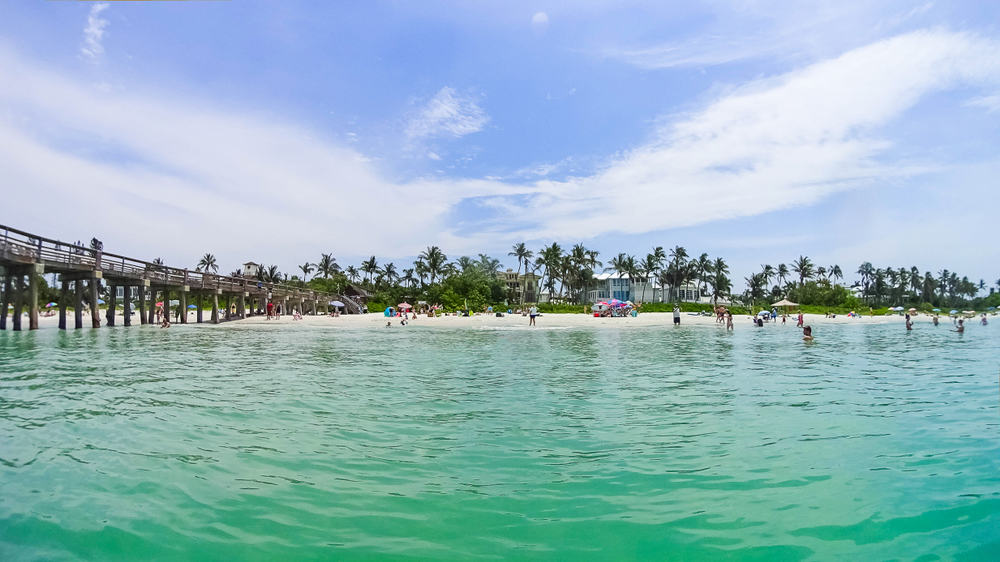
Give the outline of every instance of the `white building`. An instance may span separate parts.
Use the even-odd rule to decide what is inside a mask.
[[[597,302],[615,299],[623,301],[644,302],[666,302],[675,298],[675,291],[667,285],[665,299],[663,290],[655,280],[651,281],[644,278],[631,279],[628,274],[623,274],[619,277],[618,273],[606,272],[593,276],[596,287],[588,292],[588,298],[590,302]],[[705,297],[700,297],[699,286],[695,283],[688,283],[678,288],[676,295],[680,301],[689,302],[699,302]]]

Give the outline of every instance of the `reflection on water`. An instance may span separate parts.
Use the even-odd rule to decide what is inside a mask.
[[[915,558],[923,555],[984,557],[1000,548],[998,496],[998,339],[991,327],[971,326],[963,336],[929,324],[909,333],[895,326],[822,326],[809,346],[792,326],[738,326],[735,334],[715,327],[531,330],[304,330],[291,327],[182,327],[0,333],[0,553],[5,558],[246,558],[255,559],[408,556],[431,558],[498,556],[633,558]]]

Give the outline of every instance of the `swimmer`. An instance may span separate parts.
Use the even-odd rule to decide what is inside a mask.
[[[962,319],[958,319],[957,324],[956,330],[952,330],[958,333],[964,333],[964,320]]]
[[[803,327],[803,341],[813,341],[814,339],[812,332],[811,326],[807,325]]]
[[[913,325],[910,314],[906,314],[905,317],[905,326],[907,331],[912,331],[912,327]]]

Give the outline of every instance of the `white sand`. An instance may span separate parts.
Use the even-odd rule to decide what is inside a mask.
[[[361,329],[368,328],[384,328],[388,319],[381,313],[372,313],[367,315],[317,316],[304,316],[302,320],[296,321],[289,315],[284,315],[278,320],[268,320],[263,315],[220,324],[218,328],[253,325],[265,329],[269,326],[292,325],[305,328],[309,327]],[[536,322],[539,327],[615,327],[670,326],[673,322],[672,313],[643,313],[634,318],[598,318],[582,314],[550,314],[539,315]],[[529,318],[518,315],[505,315],[499,318],[492,314],[481,314],[470,317],[442,316],[432,318],[421,316],[411,319],[406,329],[426,327],[445,328],[483,328],[528,327]],[[826,318],[821,315],[805,314],[805,323],[809,325],[844,324],[864,325],[869,324],[904,323],[903,317],[894,315],[856,318],[839,315],[835,318]],[[714,317],[697,316],[681,313],[681,326],[719,326]],[[734,318],[735,329],[751,328],[750,316],[737,314]],[[40,328],[54,328],[58,326],[58,315],[40,318]],[[917,315],[914,319],[915,323],[931,323],[931,317],[927,315]],[[796,316],[789,315],[785,327],[795,328]],[[72,311],[67,312],[67,326],[72,330],[74,323]],[[189,326],[196,325],[196,313],[190,312],[188,316]],[[124,317],[119,313],[116,318],[116,326],[124,326]],[[84,313],[84,328],[90,328],[90,315]],[[203,314],[206,327],[210,327],[210,311]],[[140,326],[137,312],[132,318],[133,326]],[[400,327],[399,317],[390,319],[394,327]],[[27,329],[27,316],[22,320],[22,329]],[[952,320],[943,316],[940,322],[950,324]],[[102,310],[101,323],[105,325],[105,318]],[[182,327],[179,322],[174,321],[173,326]],[[782,326],[779,318],[776,326]]]

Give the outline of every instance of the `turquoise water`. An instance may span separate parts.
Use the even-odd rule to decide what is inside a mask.
[[[607,329],[461,330],[422,327],[359,330],[306,330],[290,326],[133,328],[0,334],[0,559],[228,559],[239,560],[416,558],[661,559],[997,559],[1000,555],[1000,364],[996,326],[971,326],[963,336],[924,324],[908,335],[900,326],[825,326],[809,346],[792,327],[739,328],[734,335],[711,327]]]

